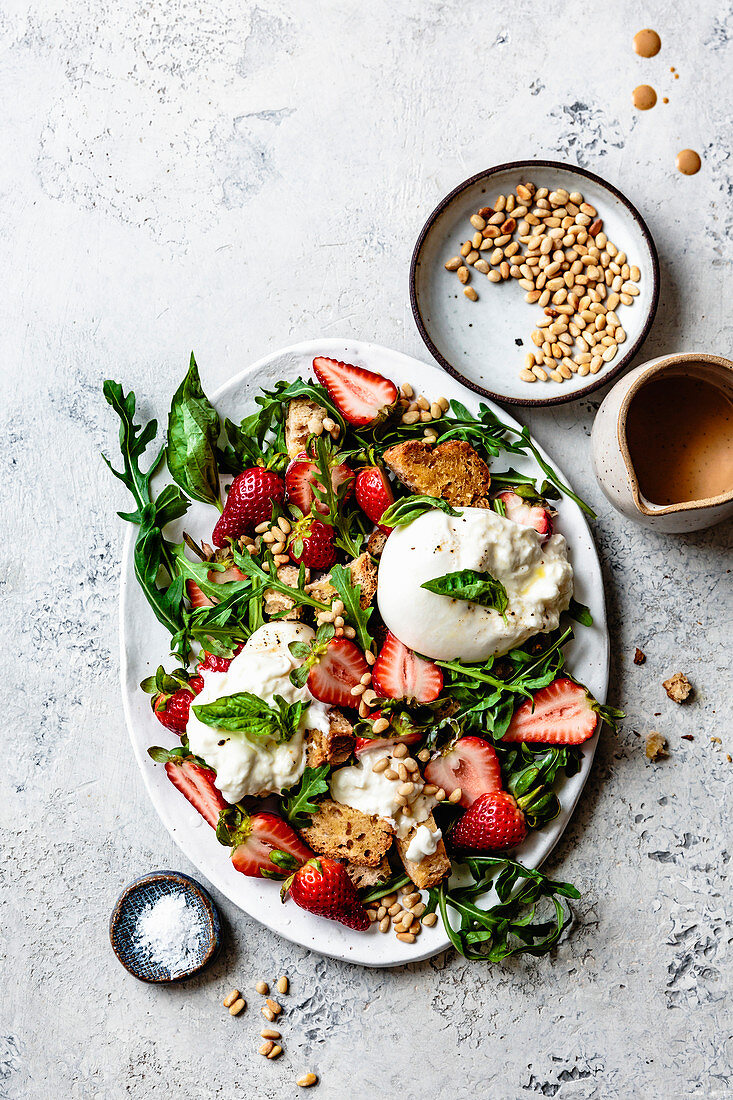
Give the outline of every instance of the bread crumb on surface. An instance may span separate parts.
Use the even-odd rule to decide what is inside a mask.
[[[654,763],[661,758],[669,755],[667,748],[667,740],[663,735],[656,731],[652,731],[647,734],[645,748],[647,759]]]
[[[688,734],[682,734],[682,739],[689,741],[694,741],[695,739],[694,735]]]
[[[663,682],[663,686],[669,698],[678,703],[684,702],[690,695],[692,691],[692,685],[686,676],[680,672],[676,672],[668,679]]]
[[[641,665],[645,663],[646,657],[645,653],[640,649],[636,646],[633,661],[635,665]]]

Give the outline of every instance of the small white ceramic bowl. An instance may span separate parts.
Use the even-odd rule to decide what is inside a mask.
[[[532,406],[563,404],[606,384],[626,367],[643,343],[653,321],[659,297],[659,266],[655,244],[641,215],[623,194],[590,171],[560,163],[528,159],[497,166],[475,175],[458,186],[437,206],[423,227],[413,253],[410,274],[410,291],[413,313],[422,338],[433,356],[447,371],[476,392],[505,403]],[[616,357],[596,375],[577,376],[561,384],[552,381],[529,384],[518,377],[528,351],[534,350],[530,335],[544,310],[525,301],[525,293],[514,278],[494,284],[478,272],[472,272],[471,285],[478,291],[479,301],[467,300],[456,274],[445,270],[444,263],[459,252],[460,246],[473,232],[468,218],[484,205],[491,206],[497,195],[513,192],[517,184],[528,181],[551,190],[579,191],[603,220],[603,231],[641,272],[640,291],[632,306],[619,306],[617,312],[628,337]]]

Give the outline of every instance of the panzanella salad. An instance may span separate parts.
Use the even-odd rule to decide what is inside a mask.
[[[485,404],[474,417],[460,402],[414,396],[412,389],[359,366],[317,356],[312,378],[280,383],[256,397],[256,408],[239,423],[221,417],[203,393],[194,358],[171,404],[165,445],[145,472],[141,466],[158,424],[135,424],[135,396],[108,380],[103,394],[121,419],[122,469],[112,469],[134,496],[134,511],[119,514],[137,526],[134,571],[157,618],[169,631],[176,667],[162,667],[140,687],[151,696],[152,718],[173,735],[173,745],[150,748],[149,755],[214,830],[236,870],[300,907],[358,930],[391,931],[408,944],[441,916],[454,947],[468,957],[496,960],[523,951],[540,955],[553,947],[571,918],[566,899],[580,896],[571,884],[553,881],[510,857],[531,830],[541,829],[560,812],[556,786],[580,768],[580,747],[611,714],[565,671],[563,648],[574,632],[570,619],[589,626],[590,612],[573,600],[573,570],[550,502],[566,494],[592,515],[539,455],[527,431],[503,424]],[[165,532],[196,500],[212,506],[208,538],[175,543]],[[511,455],[533,454],[545,477],[540,483],[510,467]],[[165,463],[173,481],[155,496],[150,479]]]

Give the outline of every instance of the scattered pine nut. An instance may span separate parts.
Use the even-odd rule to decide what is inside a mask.
[[[269,992],[269,987],[267,983],[261,980],[256,983],[255,989],[257,993],[263,995],[267,995]]]
[[[264,1039],[268,1039],[273,1040],[281,1038],[281,1034],[278,1030],[271,1028],[263,1028],[260,1032],[260,1036]]]
[[[432,913],[427,913],[422,916],[422,924],[428,927],[433,927],[437,922],[438,917],[436,912],[430,912]]]
[[[454,804],[458,803],[462,797],[462,788],[456,788],[448,797],[448,801]]]
[[[233,1002],[229,1008],[230,1015],[235,1016],[239,1014],[243,1011],[246,1006],[246,1003],[242,997],[240,996]]]
[[[403,942],[410,943],[414,943],[416,939],[415,935],[409,932],[398,932],[396,936],[397,939]]]
[[[268,998],[266,1002],[268,1008],[276,1015],[280,1014],[282,1011],[282,1006],[271,998]]]
[[[282,1052],[282,1048],[279,1044],[274,1044],[271,1049],[266,1055],[268,1059],[273,1060],[277,1058]]]
[[[276,1015],[268,1006],[262,1006],[261,1011],[262,1015],[271,1023],[275,1021]]]
[[[474,301],[478,300],[478,295],[476,291],[473,287],[469,286],[464,289],[464,294],[469,300]]]
[[[234,989],[223,999],[223,1007],[230,1008],[240,997],[240,993],[238,989]]]
[[[310,1087],[316,1084],[318,1080],[316,1074],[309,1072],[297,1079],[296,1084],[300,1087]]]

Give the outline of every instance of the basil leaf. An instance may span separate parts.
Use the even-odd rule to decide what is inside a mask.
[[[289,741],[297,731],[303,714],[310,704],[299,701],[290,705],[279,695],[274,695],[273,706],[250,692],[239,692],[216,700],[210,703],[193,705],[192,709],[197,718],[205,724],[225,731],[244,732],[251,737],[274,740],[279,744]]]
[[[174,479],[189,496],[200,501],[220,506],[220,487],[216,456],[216,447],[220,431],[219,416],[203,392],[195,359],[192,353],[188,372],[173,398],[169,414],[166,459],[170,472]]]
[[[503,584],[487,572],[481,572],[471,569],[458,570],[423,583],[421,587],[431,592],[453,598],[477,603],[481,606],[497,610],[503,614],[508,604],[508,596]]]
[[[297,827],[304,827],[310,824],[311,815],[317,812],[318,804],[314,800],[317,796],[327,793],[329,789],[327,778],[330,768],[330,764],[324,764],[317,768],[307,766],[299,783],[283,793],[282,809],[285,816],[291,824]]]
[[[452,516],[460,516],[460,512],[453,508],[444,499],[419,494],[399,499],[386,509],[379,521],[381,525],[392,527],[407,525],[426,512],[432,510],[440,510]]]

